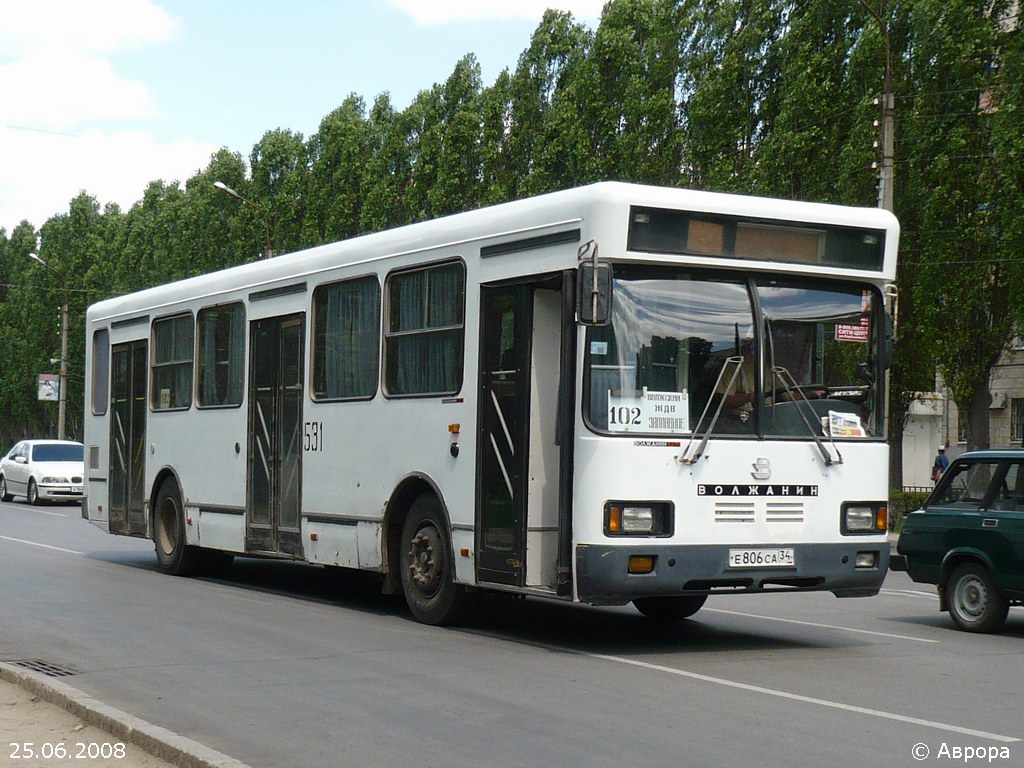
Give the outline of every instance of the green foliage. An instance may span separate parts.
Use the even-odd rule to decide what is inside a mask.
[[[914,391],[928,389],[937,364],[970,422],[969,446],[987,445],[987,384],[992,365],[1024,320],[1024,55],[1019,17],[1007,17],[1008,0],[611,0],[594,32],[559,10],[546,12],[514,68],[485,86],[473,53],[461,57],[444,83],[427,84],[406,108],[398,110],[385,92],[368,109],[362,97],[350,94],[308,138],[287,129],[268,130],[247,156],[220,149],[203,170],[184,182],[153,180],[129,210],[101,206],[85,192],[70,202],[69,211],[42,224],[40,247],[31,223],[0,234],[0,430],[6,438],[53,433],[56,406],[35,401],[35,380],[59,349],[58,313],[65,291],[26,256],[36,249],[67,278],[72,331],[69,431],[80,425],[85,307],[101,298],[262,258],[268,237],[277,253],[607,178],[869,206],[876,203],[877,126],[888,39],[896,97],[895,204],[903,228],[898,279],[901,291],[899,340],[891,373],[890,434],[899,438]],[[225,183],[249,201],[243,204],[213,188],[215,180]]]
[[[897,533],[902,530],[903,522],[908,514],[921,508],[931,491],[913,491],[891,490],[889,494],[888,518],[889,530]]]
[[[996,102],[1008,95],[1012,99],[1022,86],[1019,80],[1005,88],[998,66],[1004,57],[999,48],[1004,41],[1013,44],[986,2],[922,0],[914,5],[911,23],[915,33],[908,59],[915,90],[909,97],[909,115],[905,121],[906,193],[903,206],[911,222],[907,264],[916,270],[912,288],[921,326],[942,331],[923,335],[921,341],[930,346],[962,414],[967,414],[967,448],[988,447],[989,374],[1024,318],[1024,307],[1014,296],[1015,284],[1024,277],[1019,241],[1013,242],[1014,218],[1019,222],[1023,190],[1003,164],[1012,161],[1015,141],[1002,129],[996,137],[995,127],[1015,123],[1018,136],[1024,120],[1019,103]],[[1005,206],[1015,209],[1008,216]]]
[[[509,199],[552,191],[571,185],[568,178],[579,175],[578,166],[587,162],[590,152],[583,120],[578,107],[580,71],[587,59],[592,34],[583,26],[574,22],[570,14],[548,9],[531,39],[529,47],[520,56],[516,70],[509,82],[508,122],[503,142],[507,149],[504,154],[509,165],[505,183]]]
[[[716,0],[700,2],[683,3],[686,31],[681,47],[681,72],[686,132],[687,154],[692,185],[699,188],[743,192],[752,192],[759,147],[771,125],[775,87],[781,79],[781,40],[785,31],[783,2],[779,0]]]
[[[366,118],[365,104],[361,98],[353,94],[348,97],[339,108],[327,115],[321,122],[319,131],[307,142],[310,165],[306,187],[306,213],[304,225],[304,241],[311,244],[353,237],[362,231],[361,219],[364,196],[363,182],[365,169],[371,157],[371,128]]]
[[[301,134],[279,129],[267,132],[255,146],[250,156],[251,180],[248,197],[254,203],[246,207],[246,212],[256,214],[258,219],[263,218],[264,234],[262,242],[265,251],[268,236],[274,253],[289,252],[311,244],[304,241],[303,234],[308,197],[307,188],[310,172],[308,156],[309,150]],[[260,222],[256,221],[252,227],[258,231]]]

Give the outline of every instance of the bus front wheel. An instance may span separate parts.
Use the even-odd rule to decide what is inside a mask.
[[[197,548],[186,544],[184,515],[179,488],[174,478],[167,478],[162,483],[155,502],[153,524],[153,535],[158,563],[158,568],[161,572],[172,575],[187,576],[197,572],[200,562],[201,551]]]
[[[704,604],[708,597],[699,595],[697,596],[678,596],[637,598],[632,601],[637,610],[651,620],[662,622],[670,622],[685,619],[695,614]]]
[[[463,588],[455,584],[452,550],[440,503],[435,496],[426,493],[414,501],[403,524],[400,554],[401,582],[405,599],[414,618],[423,623],[433,625],[446,625],[455,623],[462,617],[468,597]]]

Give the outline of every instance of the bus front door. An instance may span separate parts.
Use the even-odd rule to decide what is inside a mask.
[[[484,582],[520,586],[525,584],[525,554],[527,511],[527,483],[529,431],[532,289],[527,284],[496,287],[483,287],[481,294],[481,333],[479,397],[478,474],[477,577]]]
[[[108,490],[108,528],[110,533],[145,537],[147,530],[144,493],[148,356],[146,339],[112,346],[111,354],[110,424]]]
[[[251,552],[284,554],[294,557],[303,556],[300,532],[302,421],[304,337],[304,315],[296,314],[255,320],[250,323],[249,420],[246,549]]]

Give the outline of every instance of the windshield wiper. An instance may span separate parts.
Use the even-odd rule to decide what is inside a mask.
[[[843,463],[843,458],[829,430],[828,436],[830,443],[835,451],[836,459],[832,456],[817,433],[817,428],[807,416],[808,411],[814,422],[818,422],[819,418],[803,390],[785,367],[772,365],[772,370],[774,377],[782,386],[788,397],[789,401],[793,402],[810,435],[817,445],[826,466]],[[773,398],[773,408],[775,403]]]
[[[796,403],[797,410],[820,452],[826,466],[830,466],[834,463],[843,464],[843,458],[830,433],[829,438],[837,456],[834,460],[818,435],[816,427],[808,419],[804,409],[809,410],[814,421],[818,422],[818,416],[811,406],[808,399],[793,377],[785,367],[776,365],[773,330],[771,318],[766,315],[764,321],[766,344],[769,357],[769,369],[773,372],[774,378],[781,383],[790,400]],[[799,394],[799,399],[793,397],[794,388]],[[775,385],[773,380],[772,388],[774,391]],[[773,396],[773,408],[776,402]],[[788,384],[786,378],[790,379]]]
[[[714,398],[709,398],[695,428],[692,430],[690,439],[682,453],[677,457],[679,462],[685,464],[695,464],[703,454],[710,436],[713,431],[721,413],[727,397],[732,394],[740,373],[744,357],[739,355],[726,358],[712,391],[718,393],[721,382],[731,367],[732,372],[723,395],[720,399],[716,410],[701,441],[692,457],[688,454],[696,436],[700,431]]]

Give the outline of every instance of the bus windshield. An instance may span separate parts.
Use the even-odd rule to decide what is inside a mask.
[[[871,286],[830,281],[812,281],[763,276],[731,277],[665,268],[616,267],[611,325],[589,329],[586,345],[585,415],[592,430],[614,434],[691,435],[709,402],[711,415],[722,405],[712,433],[743,436],[810,438],[809,429],[824,437],[860,439],[881,436],[877,318],[881,305]],[[710,414],[700,430],[708,429]]]

